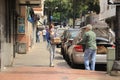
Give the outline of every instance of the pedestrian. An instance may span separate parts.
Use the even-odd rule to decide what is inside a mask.
[[[42,32],[43,37],[43,41],[46,41],[46,29],[44,28]]]
[[[50,47],[50,31],[47,27],[46,32],[46,37],[47,45],[47,49],[51,48]]]
[[[56,35],[54,27],[54,25],[55,24],[51,23],[50,27],[49,31],[50,29],[50,67],[54,67],[53,61],[54,61],[55,52],[56,44],[55,44],[52,42]]]
[[[36,35],[36,42],[40,42],[40,30],[37,30]]]
[[[77,44],[81,44],[81,43],[85,45],[84,57],[84,61],[85,69],[88,70],[95,70],[96,54],[97,47],[96,44],[96,35],[92,30],[92,25],[88,24],[87,26],[83,27],[84,31],[85,31],[80,42]]]

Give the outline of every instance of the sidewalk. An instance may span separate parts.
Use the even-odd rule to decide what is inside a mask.
[[[30,67],[28,66],[37,67],[49,67],[50,57],[49,58],[50,54],[47,48],[46,47],[46,42],[43,42],[42,39],[40,43],[36,43],[32,49],[26,54],[17,54],[17,55],[14,61],[13,65],[14,67],[21,66],[27,66]],[[67,64],[65,61],[65,59],[64,61],[61,54],[60,56],[60,49],[56,48],[56,53],[54,63],[56,67],[67,67],[68,69],[69,66],[64,66],[64,64],[68,65]]]
[[[34,45],[34,47],[26,54],[17,54],[17,55],[14,61],[13,66],[14,67],[7,68],[4,72],[0,72],[0,80],[120,80],[120,77],[116,77],[110,76],[105,72],[99,71],[91,71],[76,69],[71,69],[64,60],[63,61],[62,55],[59,54],[59,50],[58,48],[57,53],[55,57],[55,62],[54,60],[55,67],[49,67],[49,52],[46,48],[46,43],[41,41],[40,43]]]

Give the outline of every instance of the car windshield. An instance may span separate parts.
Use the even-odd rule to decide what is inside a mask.
[[[70,33],[70,38],[75,38],[77,35],[79,31],[80,30],[71,30]]]
[[[62,34],[64,31],[64,29],[58,29],[57,32],[58,34]]]
[[[57,35],[60,36],[62,35],[65,30],[66,29],[58,29],[57,31]]]

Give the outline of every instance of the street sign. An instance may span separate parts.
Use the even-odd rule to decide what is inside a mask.
[[[120,0],[108,0],[108,4],[115,5],[120,5]]]

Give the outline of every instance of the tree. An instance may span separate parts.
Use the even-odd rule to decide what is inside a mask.
[[[55,20],[58,19],[56,20],[61,19],[62,21],[66,21],[66,19],[70,19],[74,17],[75,15],[75,18],[79,18],[81,14],[83,15],[87,14],[87,13],[92,11],[97,13],[97,15],[100,11],[99,2],[99,0],[46,0],[45,3],[45,7],[49,7],[49,11],[50,9],[52,11],[52,15],[53,15]],[[58,7],[57,11],[56,9],[55,11],[55,7]],[[73,1],[75,1],[74,5],[73,2]],[[74,12],[74,16],[73,14]]]

